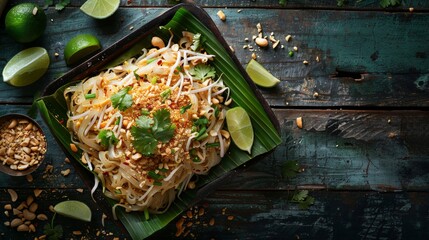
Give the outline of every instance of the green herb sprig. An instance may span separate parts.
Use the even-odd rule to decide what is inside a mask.
[[[146,116],[140,116],[136,121],[136,126],[131,127],[131,133],[134,138],[133,145],[136,150],[142,154],[146,156],[150,155],[154,153],[157,146],[158,142],[166,143],[173,137],[176,126],[171,123],[170,116],[170,112],[166,109],[160,109],[153,114],[153,118]]]
[[[127,93],[131,90],[131,86],[129,86],[124,88],[123,88],[115,94],[110,97],[111,101],[114,108],[118,108],[120,111],[124,111],[130,107],[131,107],[132,103],[132,95],[131,95]]]

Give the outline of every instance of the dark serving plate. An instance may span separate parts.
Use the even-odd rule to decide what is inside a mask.
[[[205,38],[203,45],[207,52],[216,55],[212,65],[216,68],[217,72],[221,72],[225,83],[231,90],[231,95],[234,100],[233,106],[241,106],[246,110],[251,118],[255,134],[255,141],[250,155],[233,146],[218,166],[211,169],[208,175],[201,177],[195,190],[182,193],[180,200],[176,199],[171,208],[164,214],[154,216],[146,222],[139,213],[129,213],[119,212],[118,216],[130,234],[133,239],[143,239],[164,226],[181,212],[215,189],[222,179],[232,175],[242,166],[259,159],[271,152],[281,141],[278,121],[268,104],[249,77],[234,54],[231,50],[213,21],[204,10],[194,4],[180,4],[173,7],[140,28],[121,39],[117,42],[71,70],[48,85],[37,105],[43,118],[49,127],[55,138],[68,156],[77,161],[71,161],[77,171],[91,189],[94,176],[80,161],[80,154],[72,152],[69,147],[70,141],[70,134],[65,126],[67,107],[62,93],[66,86],[93,75],[109,66],[115,65],[135,55],[136,51],[147,45],[148,40],[155,34],[159,33],[159,26],[170,26],[173,32],[182,30],[199,31]],[[97,191],[96,198],[102,209],[108,214],[111,210],[112,201],[103,201],[102,191]],[[131,219],[123,222],[124,218],[132,218],[136,221],[141,221],[141,231],[129,226]],[[156,219],[163,224],[151,224],[152,219]]]

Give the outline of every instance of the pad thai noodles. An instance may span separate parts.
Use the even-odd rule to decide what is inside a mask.
[[[221,160],[226,153],[230,144],[229,132],[224,128],[226,107],[231,101],[228,88],[224,84],[221,77],[209,63],[216,57],[208,54],[199,46],[201,35],[183,31],[183,35],[177,43],[173,43],[173,33],[166,44],[161,38],[152,37],[152,49],[143,49],[141,56],[127,60],[120,65],[106,70],[75,85],[67,88],[64,93],[69,108],[67,126],[72,133],[72,140],[82,151],[82,162],[97,175],[96,179],[102,182],[105,196],[117,200],[115,207],[121,206],[127,211],[147,211],[153,213],[161,213],[166,211],[177,195],[186,189],[195,187],[193,176],[206,173]]]

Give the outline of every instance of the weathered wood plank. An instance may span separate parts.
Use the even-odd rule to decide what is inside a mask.
[[[316,1],[302,0],[288,0],[286,5],[281,5],[278,0],[239,1],[217,0],[144,0],[121,0],[121,7],[151,7],[155,6],[162,7],[169,7],[181,2],[192,2],[204,7],[229,8],[299,8],[304,9],[308,8],[313,9],[359,9],[384,10],[393,11],[404,10],[408,11],[408,7],[414,7],[416,11],[421,11],[428,10],[429,6],[428,2],[424,0],[403,0],[399,5],[385,9],[381,7],[378,0],[354,0],[344,1],[343,6],[338,6],[337,0],[320,0]],[[72,0],[68,7],[80,7],[86,0]],[[19,2],[23,2],[25,0],[12,0],[11,5],[15,4]],[[42,6],[45,4],[44,0],[37,0],[38,4]]]
[[[429,175],[426,170],[429,166],[429,134],[428,111],[368,111],[298,110],[274,110],[281,124],[283,143],[269,156],[235,175],[233,180],[229,181],[221,188],[236,189],[293,189],[297,186],[301,188],[321,189],[396,191],[408,190],[413,191],[427,191],[429,187]],[[295,178],[290,180],[284,177],[283,170],[286,162],[295,160],[305,170]],[[297,127],[295,121],[297,117],[303,117],[303,130]]]
[[[315,191],[309,194],[315,198],[315,204],[307,210],[300,210],[297,204],[289,202],[293,193],[288,191],[215,191],[195,206],[205,209],[205,214],[191,221],[186,220],[185,225],[189,222],[193,223],[192,227],[187,227],[190,231],[185,239],[209,239],[213,238],[232,239],[297,239],[346,239],[427,239],[429,235],[427,231],[429,224],[429,205],[427,201],[429,193],[391,193]],[[49,206],[68,199],[78,199],[89,205],[93,211],[93,221],[89,224],[82,224],[81,222],[57,216],[54,223],[62,225],[65,234],[64,239],[76,238],[71,231],[81,231],[84,237],[88,239],[95,239],[101,236],[110,239],[114,237],[128,237],[112,219],[109,212],[104,227],[101,222],[102,214],[99,207],[91,200],[88,192],[80,193],[72,189],[64,190],[46,189],[36,201],[39,205],[38,213],[45,213],[50,219],[54,215],[48,210]],[[32,239],[43,234],[43,227],[46,222],[37,221],[37,234],[19,233],[0,224],[0,231],[2,239],[16,238],[25,239]],[[176,223],[180,217],[163,229],[149,239],[173,239],[176,232]],[[0,195],[0,207],[10,203],[15,207],[27,197],[28,190],[18,191],[19,200],[12,204],[9,197],[4,189]],[[12,219],[1,214],[0,221],[3,222]],[[214,226],[207,225],[212,217],[214,221]],[[233,216],[233,220],[228,220],[228,216]],[[100,230],[100,236],[96,236]]]
[[[238,192],[226,192],[218,191],[203,200],[201,206],[206,202],[210,205],[206,210],[206,214],[200,218],[201,224],[196,224],[193,220],[194,225],[190,228],[190,232],[198,239],[220,238],[225,239],[427,239],[429,235],[426,229],[429,225],[428,206],[426,199],[428,193],[412,193],[386,194],[359,192],[311,192],[310,195],[314,196],[316,200],[315,205],[306,210],[300,210],[297,205],[287,201],[292,193],[286,191]],[[173,238],[176,228],[174,223],[150,239]],[[215,220],[215,225],[205,227],[200,225],[208,222],[212,216]],[[234,220],[228,220],[228,216],[234,216]],[[188,239],[193,239],[189,233]]]
[[[92,212],[92,220],[90,224],[58,215],[55,216],[54,225],[61,225],[63,229],[64,234],[62,239],[94,239],[113,239],[113,237],[120,237],[123,239],[128,236],[126,232],[118,222],[114,221],[110,211],[105,213],[106,219],[102,220],[103,216],[103,212],[97,204],[92,200],[88,189],[84,189],[82,193],[72,188],[64,189],[56,188],[48,188],[44,189],[39,197],[34,196],[32,188],[17,189],[16,191],[19,197],[16,202],[12,202],[8,193],[5,188],[0,190],[0,206],[2,210],[0,218],[0,239],[32,239],[43,235],[44,226],[51,223],[54,213],[49,210],[49,206],[54,206],[61,201],[70,200],[78,200],[83,202],[91,208]],[[4,205],[11,204],[15,209],[22,202],[26,200],[28,196],[33,196],[35,201],[38,205],[36,214],[45,214],[48,218],[47,222],[36,219],[31,222],[36,226],[36,233],[18,232],[14,229],[5,226],[4,222],[12,220],[17,217],[13,215],[12,211],[9,211],[9,218],[4,213]],[[75,235],[72,231],[80,231],[82,235]]]
[[[429,25],[429,15],[423,14],[332,11],[318,11],[246,9],[239,13],[232,9],[225,10],[229,17],[228,22],[221,22],[216,15],[216,9],[207,9],[229,44],[235,48],[236,54],[243,66],[249,61],[252,52],[241,47],[245,45],[253,45],[259,61],[283,82],[274,89],[260,89],[272,106],[281,107],[288,106],[325,107],[338,106],[425,107],[429,106],[428,81],[429,49],[427,43],[429,39],[425,26]],[[104,21],[96,21],[85,16],[82,12],[70,9],[58,12],[50,8],[47,12],[50,22],[43,38],[29,45],[23,45],[15,43],[5,36],[4,29],[0,29],[0,47],[7,50],[0,52],[0,70],[9,59],[20,50],[29,46],[42,46],[48,49],[52,62],[47,75],[35,85],[17,89],[5,84],[0,84],[0,102],[5,103],[17,102],[30,103],[36,90],[40,90],[51,81],[69,69],[65,65],[62,54],[66,41],[78,33],[92,33],[99,37],[105,48],[131,31],[130,27],[137,28],[164,11],[164,8],[126,8],[119,11],[115,17]],[[286,48],[268,49],[258,49],[254,43],[244,41],[245,36],[250,39],[257,33],[255,26],[260,21],[267,36],[272,32]],[[288,56],[288,52],[295,45],[299,49],[292,58]],[[287,44],[283,38],[290,33],[294,39]],[[307,66],[302,63],[303,59],[311,63]],[[60,53],[60,57],[54,57],[55,52]],[[318,92],[318,97],[314,97],[314,92]]]

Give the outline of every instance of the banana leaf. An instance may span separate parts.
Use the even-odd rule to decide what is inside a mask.
[[[80,161],[81,153],[70,151],[71,136],[65,125],[67,117],[67,108],[63,93],[67,86],[94,74],[108,66],[113,66],[141,52],[141,47],[149,47],[151,36],[160,36],[168,39],[169,33],[164,29],[171,29],[175,36],[180,36],[183,30],[201,34],[203,47],[208,53],[216,56],[212,64],[218,73],[222,73],[223,82],[231,89],[231,95],[235,106],[242,106],[250,116],[255,136],[251,154],[240,150],[232,144],[228,152],[219,165],[213,167],[207,175],[200,176],[196,188],[182,193],[164,214],[152,215],[146,220],[143,212],[127,213],[120,208],[115,209],[118,218],[133,239],[144,239],[165,226],[193,204],[213,189],[219,181],[234,172],[238,167],[251,160],[272,151],[281,141],[278,122],[267,103],[243,69],[238,60],[231,51],[213,22],[205,11],[193,4],[179,4],[139,29],[122,39],[115,44],[64,75],[49,85],[45,91],[42,98],[37,101],[37,105],[43,118],[58,142],[66,153],[78,163],[76,167],[88,173],[91,172],[84,168]],[[108,203],[111,207],[116,202],[106,198],[103,204]],[[95,175],[82,174],[85,179]],[[166,27],[161,29],[160,25]]]

